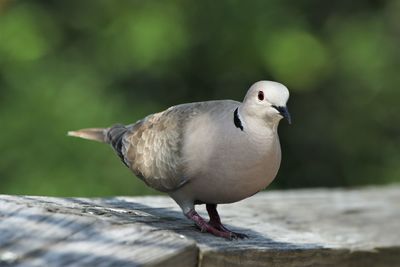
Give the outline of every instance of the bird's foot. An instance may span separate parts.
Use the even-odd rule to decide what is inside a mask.
[[[225,227],[222,223],[218,222],[214,222],[210,220],[209,223],[210,225],[218,230],[223,232],[228,233],[231,235],[231,239],[240,239],[249,238],[248,235],[245,234],[232,231]]]
[[[226,229],[221,223],[219,228],[208,222],[207,222],[193,209],[191,210],[185,214],[188,218],[194,221],[196,225],[200,230],[202,232],[207,232],[213,235],[218,237],[222,237],[230,240],[235,239],[244,238],[248,236],[243,234],[233,232]]]
[[[218,237],[222,237],[230,240],[235,239],[237,239],[237,237],[234,233],[230,232],[222,231],[214,227],[210,224],[206,222],[204,224],[200,225],[195,224],[200,230],[202,232],[207,232],[213,235]]]
[[[221,222],[221,220],[217,210],[217,205],[215,204],[206,204],[206,208],[210,218],[209,223],[212,226],[218,230],[224,232],[229,233],[232,239],[240,239],[247,238],[249,237],[245,234],[234,232],[225,227]]]

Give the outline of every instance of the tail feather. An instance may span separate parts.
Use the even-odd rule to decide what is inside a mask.
[[[120,123],[109,128],[93,128],[83,129],[75,131],[69,131],[68,136],[80,137],[81,138],[100,142],[110,144],[127,167],[128,165],[125,159],[123,153],[123,139],[125,134],[128,130],[128,128]]]
[[[108,129],[106,128],[89,128],[87,129],[83,129],[75,131],[70,131],[67,133],[69,137],[70,136],[77,137],[85,139],[92,140],[105,143],[106,141],[107,143],[107,135]]]
[[[108,129],[108,130],[106,134],[106,142],[110,144],[127,167],[128,165],[125,160],[125,158],[123,154],[123,140],[124,136],[128,130],[127,127],[121,124],[117,124]]]

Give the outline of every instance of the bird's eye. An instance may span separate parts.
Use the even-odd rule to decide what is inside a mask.
[[[264,101],[264,95],[263,91],[259,91],[258,94],[258,99],[262,101],[263,99]]]

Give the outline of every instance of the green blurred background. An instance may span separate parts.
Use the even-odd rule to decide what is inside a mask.
[[[304,0],[216,1],[145,1],[73,0],[20,1],[0,0],[0,116],[1,128],[0,193],[69,196],[136,195],[157,193],[132,176],[107,145],[66,137],[66,131],[82,128],[108,126],[117,122],[131,123],[150,113],[157,112],[175,104],[214,99],[242,99],[248,87],[257,80],[268,79],[284,83],[291,91],[289,106],[294,122],[290,127],[285,122],[279,127],[283,149],[283,162],[278,178],[273,184],[273,188],[354,186],[370,184],[386,184],[400,181],[400,50],[400,1],[345,0],[331,1]]]

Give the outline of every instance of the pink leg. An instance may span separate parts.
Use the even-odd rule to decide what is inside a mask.
[[[187,213],[185,214],[187,218],[191,219],[195,222],[196,226],[200,228],[201,232],[207,232],[219,237],[221,237],[229,239],[235,238],[235,237],[231,235],[231,233],[217,229],[209,223],[204,220],[194,209],[192,209]]]
[[[210,218],[209,224],[215,228],[219,230],[224,232],[229,233],[232,235],[232,238],[248,238],[248,236],[244,234],[231,231],[224,226],[221,222],[220,217],[217,211],[217,205],[215,204],[206,204],[206,208]]]

